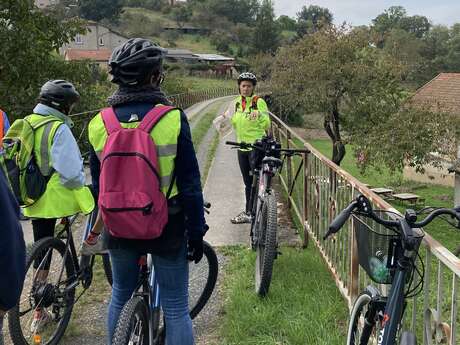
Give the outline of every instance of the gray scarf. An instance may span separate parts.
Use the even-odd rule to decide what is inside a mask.
[[[145,86],[132,87],[120,86],[118,90],[112,95],[108,99],[108,104],[111,106],[115,106],[127,103],[134,102],[144,102],[156,104],[171,105],[170,101],[168,100],[166,96],[159,87],[150,85],[143,85]]]

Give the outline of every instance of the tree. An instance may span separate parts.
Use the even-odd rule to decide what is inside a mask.
[[[409,33],[413,34],[416,38],[421,38],[428,32],[431,27],[431,24],[428,19],[424,16],[415,15],[410,17],[403,17],[399,23],[399,27]]]
[[[254,35],[254,40],[253,47],[256,52],[273,53],[276,51],[279,45],[280,33],[278,27],[275,22],[274,17],[274,11],[273,4],[272,0],[263,0],[256,17],[256,25]]]
[[[293,46],[282,48],[278,54],[273,67],[271,84],[274,96],[278,103],[283,103],[284,112],[306,113],[319,112],[324,113],[324,127],[333,142],[332,160],[339,165],[345,153],[343,132],[347,134],[345,140],[353,145],[362,168],[373,166],[378,167],[383,165],[395,169],[401,169],[406,162],[420,170],[430,159],[430,152],[435,151],[443,153],[449,152],[449,144],[455,134],[452,129],[452,118],[444,112],[429,107],[415,106],[409,102],[411,94],[403,88],[402,77],[405,73],[405,66],[393,56],[369,44],[369,34],[364,30],[353,30],[331,26],[296,42]]]
[[[223,17],[229,20],[234,23],[244,23],[250,25],[252,25],[258,10],[259,4],[259,0],[207,0],[205,4],[207,11],[208,16],[216,16],[219,20]]]
[[[113,20],[117,20],[122,11],[123,4],[121,0],[78,0],[79,11],[82,18],[90,20],[99,21],[103,19]]]
[[[290,17],[285,15],[280,15],[282,16],[278,17],[277,22],[281,30],[292,31],[296,31],[297,27],[297,23],[294,19]]]
[[[307,7],[304,5],[301,11],[297,15],[297,32],[299,37],[302,37],[307,34],[311,34],[316,32],[325,26],[331,25],[333,20],[333,16],[329,9],[315,5],[311,5]]]
[[[26,0],[0,2],[0,38],[2,45],[0,52],[0,103],[4,109],[17,116],[27,114],[31,109],[36,98],[38,89],[46,80],[61,77],[68,76],[64,62],[56,56],[58,49],[75,37],[76,33],[83,33],[84,29],[81,22],[77,20],[71,20],[60,22],[50,15],[35,9],[32,1]]]
[[[177,4],[173,9],[171,13],[172,16],[176,22],[179,27],[181,28],[184,26],[185,22],[189,21],[192,16],[193,12],[192,13],[192,8],[186,4]]]

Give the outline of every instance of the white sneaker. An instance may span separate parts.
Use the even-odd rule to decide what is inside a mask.
[[[86,241],[83,242],[80,249],[80,254],[90,256],[88,255],[104,254],[108,253],[108,249],[104,248],[104,244],[102,239],[102,235],[99,235],[95,244],[91,244]]]
[[[45,327],[46,325],[50,323],[53,319],[52,315],[45,309],[38,309],[34,311],[34,315],[33,320],[31,324],[31,331],[33,334],[37,334],[41,332]]]
[[[251,223],[251,218],[250,214],[244,211],[242,211],[242,212],[230,220],[232,222],[230,223],[236,224]]]

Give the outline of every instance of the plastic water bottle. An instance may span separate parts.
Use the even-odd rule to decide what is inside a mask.
[[[370,269],[372,273],[372,277],[377,281],[381,283],[387,282],[388,281],[390,277],[390,273],[388,268],[387,267],[387,256],[385,255],[380,251],[378,251],[375,256],[374,256],[369,259],[369,263]]]

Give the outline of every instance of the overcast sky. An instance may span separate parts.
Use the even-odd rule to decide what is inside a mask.
[[[339,24],[345,21],[350,24],[355,25],[366,25],[371,23],[371,20],[390,6],[399,5],[404,7],[407,11],[409,15],[423,15],[430,19],[433,24],[440,24],[451,25],[454,23],[460,23],[460,0],[400,0],[396,2],[385,0],[317,0],[313,1],[301,0],[274,0],[275,6],[275,12],[278,16],[284,14],[292,17],[296,17],[296,13],[305,5],[315,4],[322,7],[326,7],[333,13],[335,23]]]

